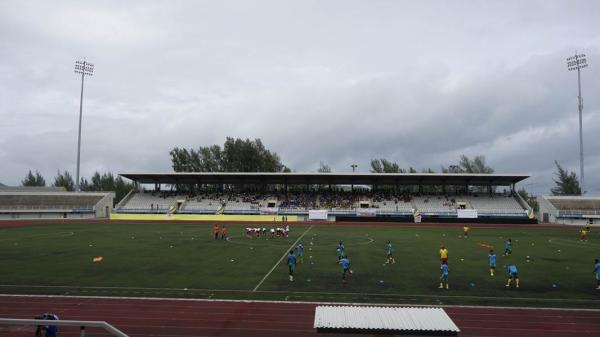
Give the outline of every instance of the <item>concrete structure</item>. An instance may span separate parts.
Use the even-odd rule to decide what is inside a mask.
[[[541,196],[537,198],[539,206],[539,221],[545,223],[557,223],[564,224],[583,225],[587,224],[596,225],[600,224],[600,197],[566,196]]]
[[[418,213],[425,221],[448,222],[459,222],[466,217],[471,222],[512,222],[529,223],[535,221],[531,207],[515,192],[514,185],[527,178],[527,175],[511,174],[423,173],[291,173],[257,172],[177,172],[173,173],[123,173],[119,175],[134,181],[140,187],[146,183],[154,187],[149,191],[140,190],[129,194],[115,208],[115,213],[128,214],[194,214],[262,215],[266,214],[281,215],[295,215],[300,220],[363,221],[368,217],[372,221],[393,221],[408,222],[417,221],[414,215]],[[177,192],[173,186],[186,186],[183,192]],[[505,186],[502,193],[494,193],[497,186]],[[310,216],[313,211],[320,212],[318,218]],[[362,187],[347,191],[344,187]],[[169,190],[160,190],[165,184]]]
[[[312,184],[331,185],[369,185],[375,188],[382,185],[397,186],[422,186],[426,185],[449,186],[511,186],[514,191],[514,184],[528,178],[528,175],[518,174],[481,174],[459,173],[290,173],[268,172],[177,172],[173,173],[123,173],[119,175],[141,184],[228,184],[285,185],[308,185]]]
[[[75,192],[57,191],[54,187],[47,190],[43,188],[2,188],[0,191],[0,220],[5,219],[15,220],[16,219],[50,219],[95,218],[108,218],[113,209],[114,192]]]

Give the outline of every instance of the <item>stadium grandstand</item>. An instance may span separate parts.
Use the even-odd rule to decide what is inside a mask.
[[[588,224],[595,224],[600,223],[600,197],[570,196],[541,196],[537,198],[539,206],[540,221],[544,223],[555,223],[581,225]]]
[[[120,175],[137,183],[140,188],[129,193],[115,208],[114,212],[122,214],[230,214],[294,216],[299,220],[360,221],[396,221],[403,222],[422,221],[453,222],[468,218],[473,222],[534,222],[532,209],[515,191],[515,184],[527,178],[527,175],[499,174],[489,174],[373,173],[191,173],[124,173]],[[149,191],[143,188],[149,185]]]
[[[5,187],[0,187],[0,220],[5,219],[15,220],[16,219],[68,219],[101,218],[108,217],[112,211],[113,201],[115,196],[113,192],[67,192],[64,188],[54,187]]]

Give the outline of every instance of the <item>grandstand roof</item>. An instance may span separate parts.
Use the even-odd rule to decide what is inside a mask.
[[[0,192],[67,192],[65,188],[64,187],[44,186],[18,186],[14,187],[8,186],[0,186]]]
[[[143,184],[299,184],[333,184],[340,185],[344,184],[385,185],[483,185],[508,186],[528,178],[528,175],[512,174],[479,174],[457,173],[295,173],[251,172],[178,172],[174,173],[119,173],[124,177]]]

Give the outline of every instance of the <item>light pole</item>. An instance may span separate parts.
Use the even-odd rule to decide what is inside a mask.
[[[83,87],[84,89],[84,76],[93,76],[94,65],[85,61],[75,61],[75,73],[81,74],[81,91],[80,98],[79,121],[78,136],[77,159],[77,164],[75,186],[75,190],[80,192],[80,183],[79,179],[80,169],[80,159],[81,137],[82,115]]]
[[[355,173],[355,169],[356,169],[358,165],[356,164],[352,164],[351,166],[353,171],[353,175]],[[352,193],[354,191],[353,188],[353,182],[351,185],[351,189]]]
[[[574,56],[567,58],[568,71],[577,70],[578,78],[578,99],[579,121],[579,132],[580,154],[580,181],[581,195],[585,194],[584,183],[584,167],[583,144],[582,117],[583,106],[583,102],[581,94],[580,70],[588,66],[585,54],[577,54],[577,51]]]

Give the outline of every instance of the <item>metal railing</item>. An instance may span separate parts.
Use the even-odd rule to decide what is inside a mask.
[[[33,319],[16,319],[0,318],[0,325],[17,325],[21,326],[25,325],[36,326],[71,326],[80,327],[80,337],[85,337],[85,329],[88,327],[97,328],[101,328],[113,335],[119,337],[129,337],[129,336],[105,321],[90,321],[68,320],[55,320]]]
[[[41,211],[50,210],[69,211],[74,209],[83,210],[93,210],[94,206],[92,205],[83,205],[67,204],[62,205],[1,205],[0,210],[7,211],[17,211],[21,210],[28,211]]]
[[[559,211],[558,209],[559,216],[566,215],[600,215],[600,210],[595,210],[585,209],[587,210],[581,209],[560,209]]]

